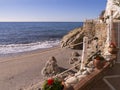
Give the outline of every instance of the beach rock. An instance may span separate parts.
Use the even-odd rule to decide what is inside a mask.
[[[69,64],[74,64],[74,63],[79,61],[80,60],[76,57],[72,57],[71,59],[70,57]]]
[[[85,75],[78,75],[77,77],[79,81],[83,79],[83,78],[87,76]]]
[[[64,82],[67,84],[73,85],[77,83],[79,81],[77,77],[75,76],[69,78]]]
[[[73,51],[72,56],[69,60],[69,64],[74,64],[74,63],[79,61],[80,54],[78,52],[74,52]]]
[[[80,67],[81,63],[79,62],[80,63],[77,62],[72,65],[75,66],[75,70],[79,71],[80,69]]]
[[[73,52],[72,55],[73,57],[77,57],[81,55],[77,52]]]
[[[82,72],[82,75],[89,75],[89,72],[86,70]]]
[[[60,73],[60,69],[58,65],[57,66],[57,61],[55,57],[51,56],[53,57],[50,57],[48,61],[47,61],[45,66],[42,70],[41,72],[42,74],[43,75],[47,77],[56,75],[56,74]]]
[[[76,67],[74,68],[78,71],[80,67],[81,61],[81,56],[78,52],[74,52],[73,51],[72,56],[69,60],[69,64],[70,64],[74,67]],[[78,64],[79,64],[79,65],[78,66]]]
[[[77,77],[79,81],[85,77],[86,77],[86,75],[82,75],[82,72],[80,71],[76,73],[75,74],[76,78]]]
[[[91,61],[86,65],[90,68],[94,68],[94,66],[93,61]]]

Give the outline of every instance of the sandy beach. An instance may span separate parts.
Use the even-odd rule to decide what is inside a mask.
[[[56,47],[47,49],[40,51],[42,50],[33,51],[28,53],[24,53],[19,55],[14,55],[7,57],[1,57],[0,60],[0,90],[21,90],[30,86],[31,85],[35,84],[43,79],[43,76],[41,75],[41,71],[44,66],[46,61],[47,61],[50,56],[55,56],[58,62],[58,65],[63,68],[68,69],[66,68],[72,67],[69,63],[69,59],[73,51],[75,51],[76,50],[67,49],[63,49],[59,47]],[[78,50],[79,53],[82,53],[80,52],[82,51]]]

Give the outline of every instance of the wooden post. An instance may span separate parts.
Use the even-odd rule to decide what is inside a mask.
[[[85,64],[87,61],[87,53],[88,41],[88,37],[84,37],[83,40],[83,45],[82,58],[81,63],[80,70],[84,69],[85,65]]]

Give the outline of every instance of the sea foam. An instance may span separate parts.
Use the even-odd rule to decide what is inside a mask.
[[[4,45],[0,45],[0,53],[1,55],[4,54],[16,53],[30,51],[40,49],[50,48],[59,44],[60,41],[58,40],[54,41],[48,41],[40,42],[25,44],[14,44]]]

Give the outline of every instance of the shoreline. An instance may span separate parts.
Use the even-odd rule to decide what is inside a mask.
[[[5,57],[13,55],[12,56],[16,55],[14,56],[18,55],[23,54],[25,53],[26,55],[26,53],[39,51],[41,50],[42,51],[52,48],[56,47],[60,47],[60,43],[56,44],[58,45],[54,45],[50,47],[43,48],[39,48],[32,50],[28,50],[17,52],[12,52],[14,53],[10,52],[12,53],[0,54],[0,57]]]
[[[2,59],[11,58],[20,57],[26,55],[27,56],[28,54],[28,56],[32,54],[42,53],[48,51],[53,50],[59,48],[61,48],[60,45],[58,45],[48,48],[39,49],[28,51],[20,52],[16,53],[12,53],[4,54],[0,55],[0,61],[2,57]]]

